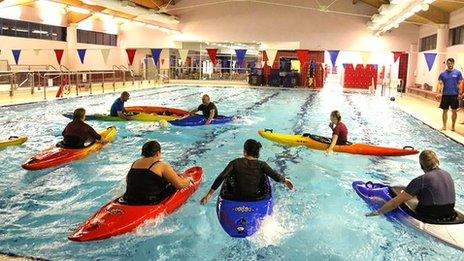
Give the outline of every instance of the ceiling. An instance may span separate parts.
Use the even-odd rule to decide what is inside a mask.
[[[451,12],[459,9],[464,7],[464,0],[438,0],[431,4],[428,11],[422,11],[413,16],[406,21],[419,24],[427,24],[431,23],[436,24],[449,24],[449,17]],[[369,5],[378,9],[382,4],[389,4],[389,0],[352,0],[352,3],[356,5],[356,4],[363,3]]]

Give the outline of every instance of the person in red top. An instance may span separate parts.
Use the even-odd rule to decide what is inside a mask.
[[[60,145],[66,148],[84,148],[86,143],[93,143],[96,141],[106,144],[108,142],[100,136],[93,128],[84,122],[85,118],[85,109],[79,108],[74,111],[73,116],[73,121],[68,124],[63,131],[62,134],[64,138]]]
[[[337,145],[346,145],[347,143],[348,132],[347,128],[345,124],[341,122],[341,116],[339,111],[336,110],[331,112],[330,117],[331,122],[329,125],[333,132],[332,135],[332,141],[330,145],[327,149],[325,154],[329,154],[333,152],[333,148]]]

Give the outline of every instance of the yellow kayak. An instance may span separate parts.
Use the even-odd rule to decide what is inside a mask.
[[[271,130],[258,130],[259,135],[267,139],[275,142],[292,146],[305,146],[312,149],[321,150],[325,150],[330,146],[331,139],[315,135],[307,134],[290,134],[276,133]],[[333,148],[335,152],[340,152],[365,155],[386,156],[402,156],[416,154],[420,152],[409,146],[401,148],[382,147],[382,146],[360,143],[353,143],[349,142],[345,145],[337,145]]]
[[[20,145],[26,142],[28,138],[25,136],[19,136],[21,137],[15,136],[11,136],[11,137],[5,140],[0,140],[0,149],[4,148],[9,146]]]

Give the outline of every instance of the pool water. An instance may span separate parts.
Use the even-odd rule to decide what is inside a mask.
[[[449,171],[455,180],[458,206],[464,206],[464,177],[463,146],[447,138],[399,109],[385,98],[331,90],[316,92],[303,90],[195,87],[175,86],[133,92],[127,105],[164,105],[172,107],[191,108],[199,105],[202,93],[208,93],[216,103],[220,114],[243,116],[237,122],[213,126],[161,128],[157,123],[129,122],[88,122],[98,130],[113,124],[118,128],[117,138],[102,150],[82,160],[57,168],[32,172],[21,169],[20,165],[29,156],[59,141],[61,132],[68,120],[62,114],[82,106],[90,113],[107,112],[116,95],[110,94],[0,108],[0,132],[4,138],[10,135],[27,135],[31,139],[22,146],[1,150],[0,194],[0,251],[60,260],[112,259],[117,260],[338,260],[385,260],[438,259],[464,260],[462,252],[408,226],[379,217],[365,218],[369,209],[353,190],[350,183],[355,180],[370,180],[393,184],[404,184],[421,173],[417,155],[391,158],[338,154],[325,156],[323,152],[300,147],[285,147],[263,139],[257,133],[257,129],[266,128],[281,132],[308,132],[327,136],[331,134],[328,124],[328,114],[335,109],[341,110],[344,123],[349,127],[349,140],[401,147],[411,145],[419,149],[433,149],[439,153],[442,168]],[[174,214],[146,223],[135,232],[99,241],[80,243],[69,241],[66,236],[108,201],[124,192],[126,174],[132,162],[139,157],[142,144],[151,139],[157,139],[162,145],[163,158],[179,170],[195,165],[201,165],[205,172],[204,180],[198,191]],[[244,141],[249,138],[257,139],[264,145],[260,157],[281,173],[291,178],[297,188],[292,192],[278,184],[274,186],[275,203],[274,214],[265,220],[260,232],[247,239],[232,239],[222,229],[216,217],[214,198],[204,207],[198,201],[208,190],[215,178],[231,160],[242,155]]]

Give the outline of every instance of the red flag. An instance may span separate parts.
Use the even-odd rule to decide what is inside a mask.
[[[61,62],[64,50],[62,49],[56,49],[54,50],[58,64],[61,65]]]
[[[265,62],[269,61],[266,51],[262,51],[262,60]]]
[[[296,54],[300,62],[302,68],[305,68],[307,66],[309,54],[309,50],[302,49],[300,50],[296,50]]]
[[[208,48],[205,50],[207,50],[209,57],[214,65],[215,63],[216,65],[217,60],[216,59],[217,53],[217,49],[215,48]]]
[[[136,49],[126,49],[126,52],[128,56],[129,61],[129,65],[132,65],[133,63],[136,51]]]
[[[396,62],[400,57],[403,53],[404,52],[396,51],[398,52],[393,52],[394,56],[394,62]]]

